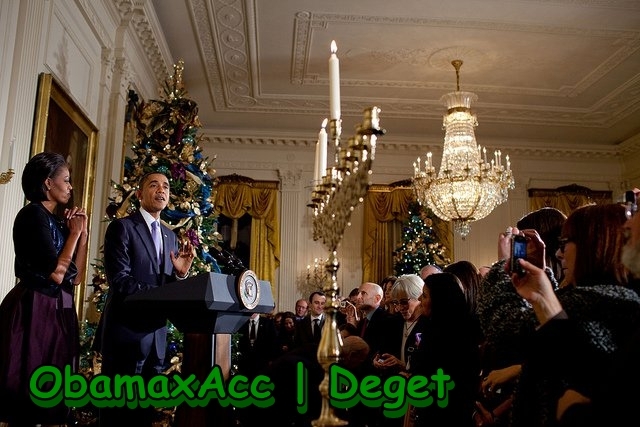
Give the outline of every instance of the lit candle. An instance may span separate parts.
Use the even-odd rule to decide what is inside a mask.
[[[339,60],[336,54],[337,50],[337,46],[334,39],[331,43],[331,54],[329,60],[330,105],[330,118],[333,120],[339,120],[341,115],[340,100],[340,88],[339,65]]]
[[[325,128],[327,124],[328,120],[324,119],[321,129],[318,136],[319,150],[319,170],[321,174],[326,173],[327,163],[327,133]],[[322,179],[321,175],[318,179]]]
[[[485,146],[483,149],[484,163],[487,163],[486,148]]]
[[[15,136],[10,140],[9,147],[9,169],[13,169],[14,151]]]
[[[314,170],[313,178],[314,184],[315,185],[317,184],[321,177],[320,172],[320,153],[319,149],[320,145],[319,140],[317,140],[315,146]]]
[[[432,164],[432,153],[430,152],[427,153],[427,158],[429,170],[431,170]]]
[[[506,169],[509,170],[510,170],[510,160],[509,155],[506,155]]]

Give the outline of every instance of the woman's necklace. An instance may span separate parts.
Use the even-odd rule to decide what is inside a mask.
[[[416,322],[418,321],[419,317],[414,320],[415,321],[410,322],[407,320],[404,325],[404,337],[407,338],[411,332]]]

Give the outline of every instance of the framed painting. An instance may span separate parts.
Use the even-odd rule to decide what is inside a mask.
[[[71,199],[68,206],[81,206],[85,208],[90,219],[93,200],[96,148],[98,131],[95,126],[51,74],[41,73],[39,77],[31,149],[31,156],[44,151],[60,153],[66,158],[69,165],[73,189]],[[85,269],[85,276],[76,290],[74,297],[79,318],[83,319],[86,282],[89,267],[88,260]],[[65,207],[58,208],[63,211]]]

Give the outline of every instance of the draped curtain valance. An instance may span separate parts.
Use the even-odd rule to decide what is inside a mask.
[[[216,185],[215,208],[218,213],[232,219],[234,224],[232,228],[232,240],[238,237],[234,233],[237,229],[237,221],[246,214],[251,215],[250,269],[254,271],[260,280],[267,280],[271,283],[273,295],[275,295],[275,270],[279,266],[280,258],[279,222],[277,209],[279,188],[278,182],[270,181],[258,181],[236,175],[219,177]]]
[[[577,208],[586,204],[603,204],[612,202],[612,191],[595,191],[583,186],[572,184],[573,185],[564,186],[553,189],[543,189],[533,188],[528,190],[529,197],[530,211],[534,211],[543,207],[552,207],[558,209],[568,215]]]

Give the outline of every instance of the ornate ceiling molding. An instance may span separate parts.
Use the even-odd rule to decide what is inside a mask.
[[[609,159],[640,152],[640,136],[615,147],[604,146],[597,148],[592,147],[583,149],[568,147],[536,147],[532,146],[522,147],[501,146],[500,149],[508,153],[513,158],[517,156],[524,157],[535,157],[559,159]],[[286,149],[297,148],[308,150],[315,145],[316,141],[311,139],[291,137],[285,138],[280,137],[227,135],[207,135],[208,142],[204,145],[214,148],[219,145],[231,145],[264,146],[281,147]],[[440,151],[441,147],[427,145],[423,142],[412,141],[398,142],[392,142],[388,141],[379,141],[376,149],[378,153],[422,153],[430,150],[436,152]]]
[[[162,54],[161,48],[155,35],[151,24],[144,7],[144,2],[132,0],[115,0],[115,7],[122,21],[128,22],[146,56],[151,67],[158,82],[164,81],[171,71],[172,64],[167,64]]]
[[[261,96],[253,85],[252,58],[255,54],[256,32],[255,2],[236,0],[189,0],[190,13],[197,30],[202,56],[206,62],[207,74],[212,99],[218,111],[248,112],[287,112],[301,114],[316,114],[327,110],[328,104],[324,97],[317,99],[286,97]],[[487,85],[469,85],[466,90],[487,93],[542,96],[562,98],[579,96],[630,55],[640,49],[640,31],[594,30],[547,25],[532,25],[483,21],[462,21],[447,19],[429,19],[321,13],[301,11],[294,16],[294,39],[291,83],[301,85],[328,85],[328,78],[306,72],[314,33],[335,24],[346,23],[358,25],[379,24],[425,27],[439,26],[453,29],[461,25],[481,30],[589,37],[608,40],[614,50],[594,71],[573,84],[552,89],[512,88],[500,89]],[[639,96],[628,96],[629,92],[640,94],[640,81],[623,83],[618,90],[589,107],[577,109],[553,108],[527,108],[510,105],[482,104],[482,120],[486,122],[498,121],[515,124],[530,123],[601,128],[608,127],[611,123],[640,110]],[[489,57],[487,53],[467,46],[450,46],[436,50],[420,49],[408,49],[400,51],[371,51],[362,53],[377,61],[419,63],[438,69],[450,69],[450,59],[462,53],[470,60],[467,68],[481,68],[497,62],[509,63],[512,59]],[[442,108],[436,100],[412,100],[401,102],[391,100],[385,103],[385,114],[389,117],[436,119],[442,116]],[[404,81],[385,81],[342,79],[342,86],[390,88],[450,90],[450,85],[438,82]],[[363,100],[343,99],[343,111],[356,113],[369,106],[370,101]],[[136,25],[141,35],[147,35],[142,19]]]

